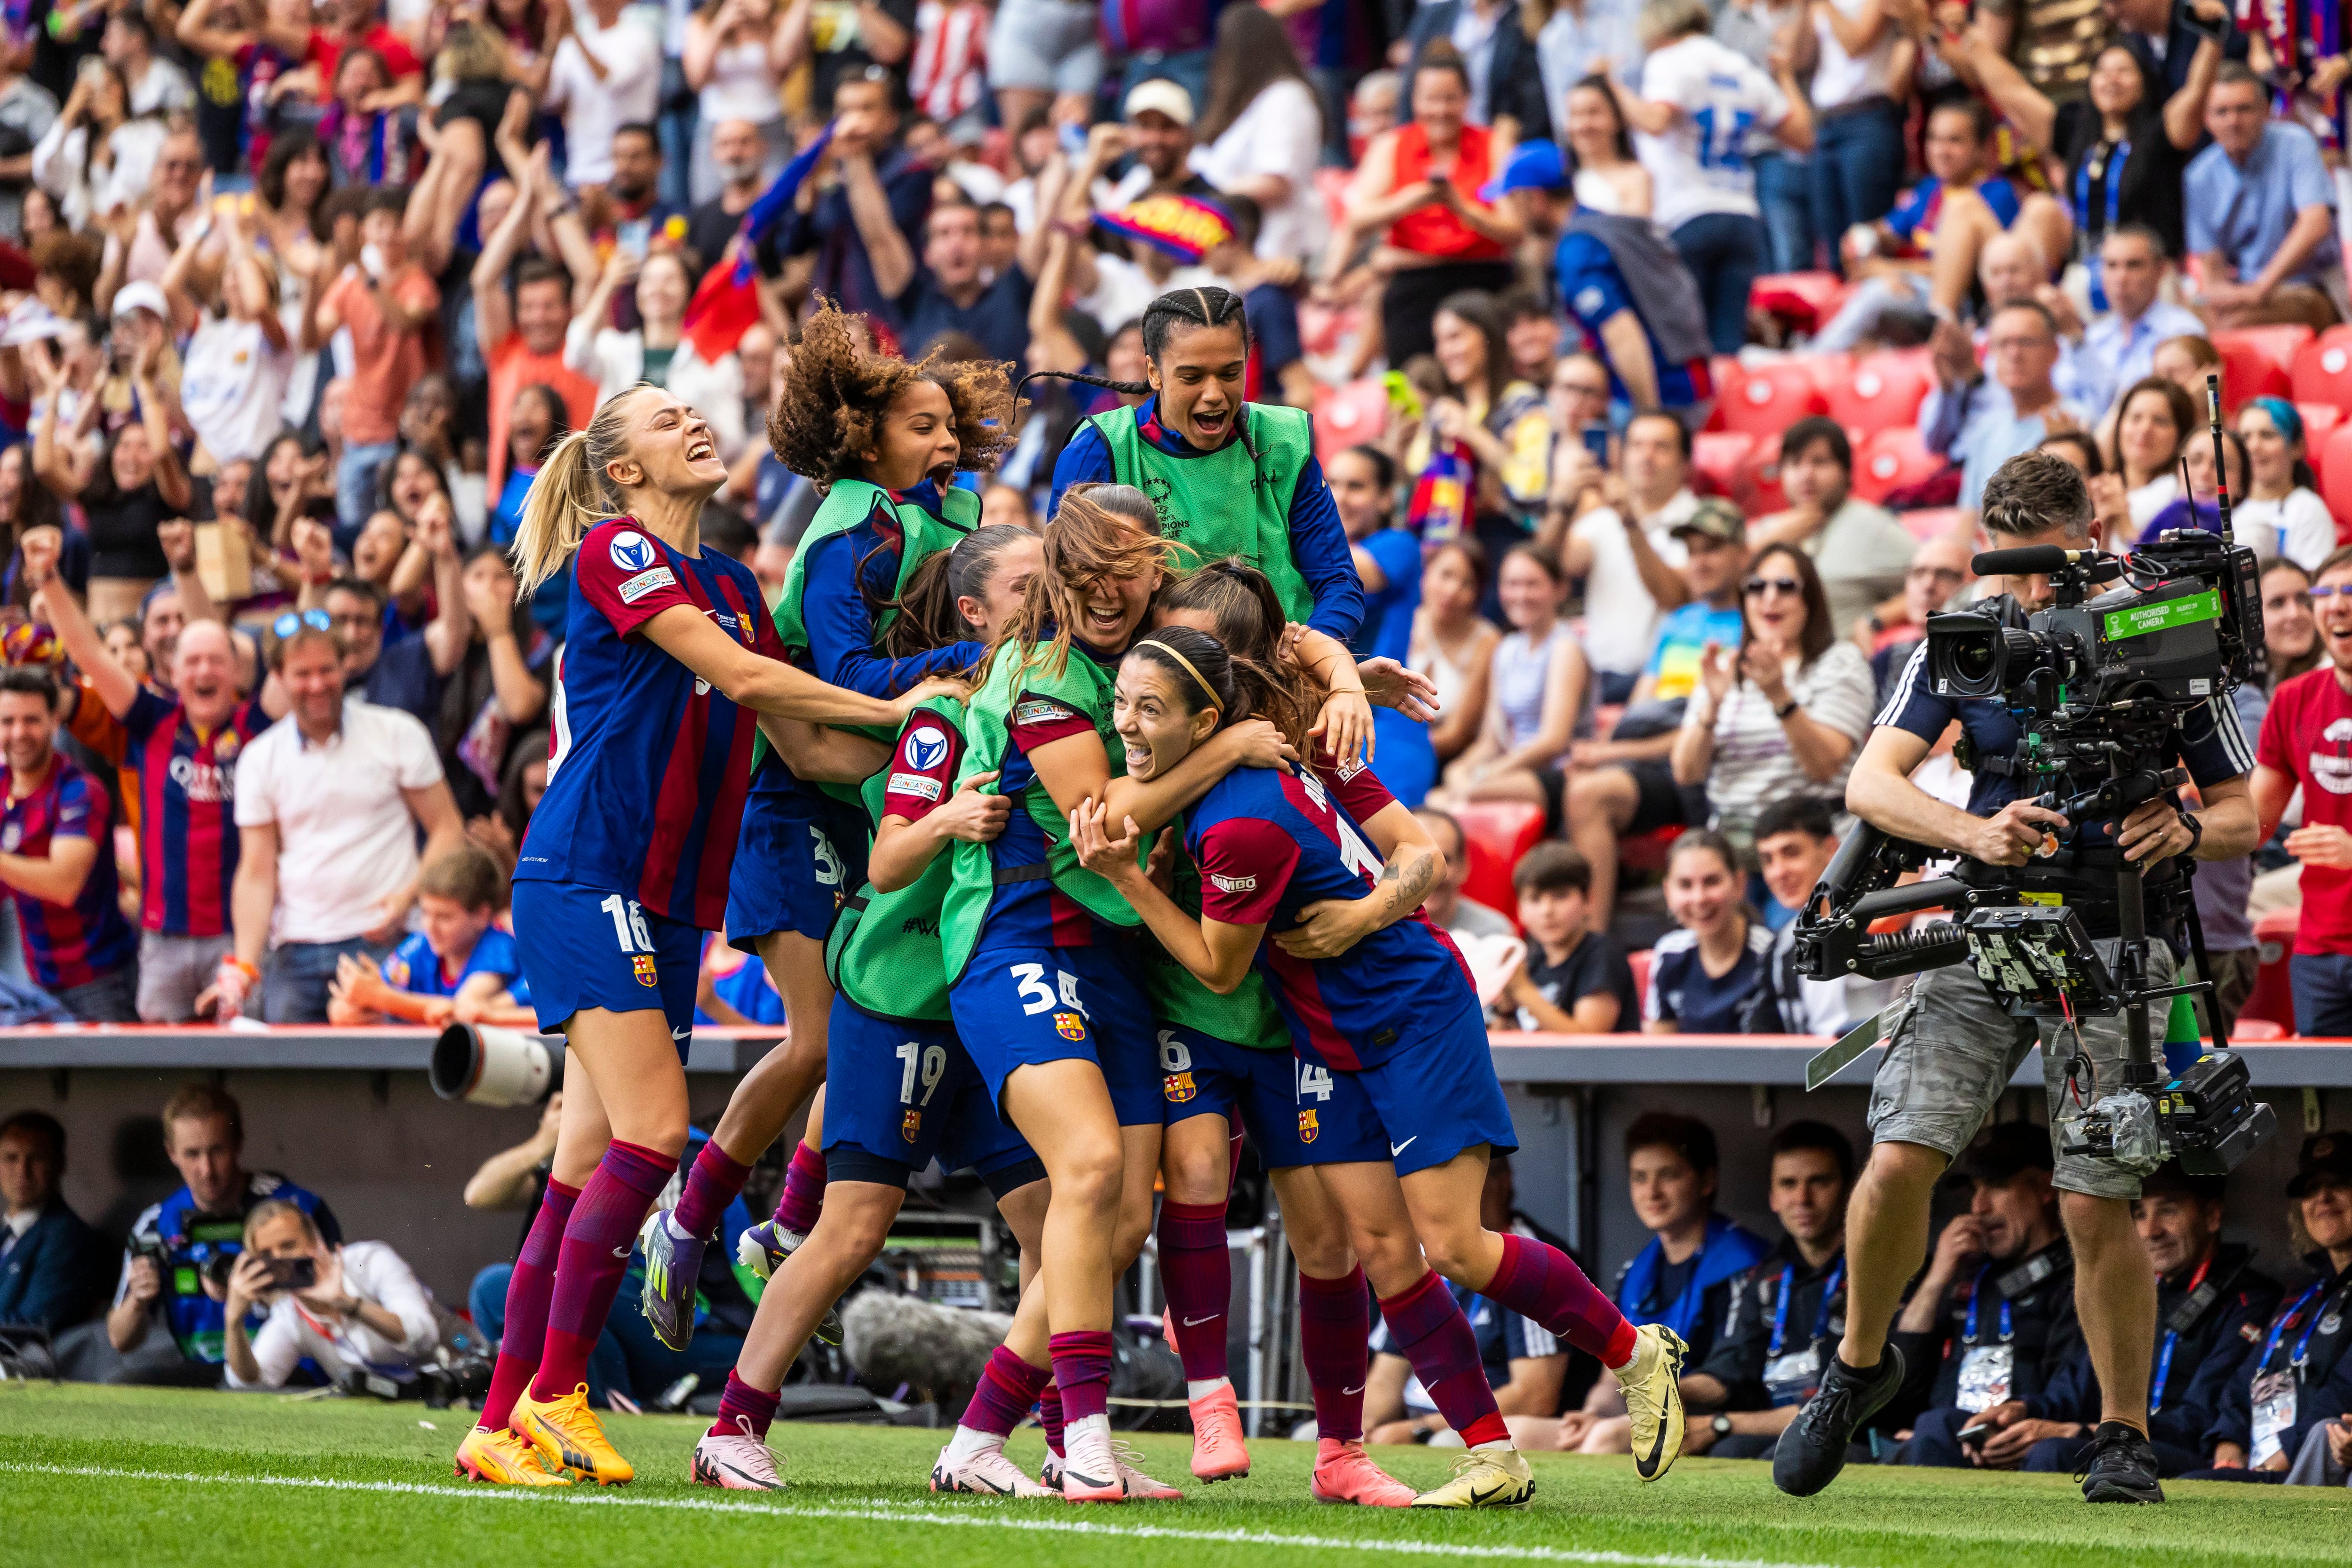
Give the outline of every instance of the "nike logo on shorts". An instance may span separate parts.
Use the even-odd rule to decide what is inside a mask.
[[[1398,1156],[1412,1142],[1417,1141],[1418,1135],[1409,1138],[1402,1142],[1392,1144],[1391,1151],[1392,1158]]]

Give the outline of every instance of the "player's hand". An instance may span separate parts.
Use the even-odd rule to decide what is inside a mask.
[[[2147,801],[2126,816],[2119,828],[2118,842],[2127,861],[2149,863],[2187,852],[2192,847],[2192,835],[2176,808],[2168,802],[2160,799]]]
[[[2288,835],[2284,843],[2287,852],[2304,864],[2335,869],[2352,868],[2352,833],[2340,826],[2329,825],[2313,825],[2300,828]]]
[[[1336,957],[1350,949],[1370,933],[1371,927],[1366,907],[1374,902],[1371,898],[1319,900],[1300,909],[1297,925],[1289,930],[1268,932],[1270,937],[1284,952],[1295,958],[1309,960]]]
[[[224,1304],[225,1318],[231,1321],[240,1321],[258,1303],[267,1299],[273,1288],[269,1263],[257,1252],[246,1251],[238,1255],[228,1276]]]
[[[1225,732],[1233,735],[1243,750],[1235,766],[1272,768],[1289,773],[1296,772],[1300,759],[1297,750],[1274,724],[1267,721],[1252,719],[1229,726]]]
[[[1433,723],[1442,713],[1434,682],[1427,674],[1407,668],[1392,658],[1384,657],[1360,661],[1357,668],[1368,700],[1374,706],[1388,707],[1420,723]]]
[[[1308,734],[1322,742],[1325,752],[1342,765],[1351,759],[1370,763],[1374,743],[1370,706],[1364,690],[1334,690],[1328,696]]]
[[[1082,867],[1125,889],[1142,880],[1142,870],[1136,861],[1135,850],[1141,833],[1131,816],[1123,819],[1124,836],[1114,839],[1108,835],[1108,807],[1090,795],[1069,815],[1069,837]]]
[[[2063,814],[2019,798],[1979,823],[1973,846],[1964,847],[1964,852],[1988,864],[2001,866],[2022,866],[2054,843],[2052,834],[2069,826]]]
[[[126,1298],[132,1305],[143,1307],[161,1296],[163,1286],[159,1267],[152,1257],[141,1256],[131,1259]]]
[[[891,705],[898,721],[902,722],[908,714],[928,702],[943,698],[962,701],[970,697],[973,686],[969,682],[944,677],[933,677],[924,680],[892,700]]]
[[[950,798],[929,816],[942,835],[953,840],[980,844],[993,842],[1008,826],[1013,802],[1010,797],[987,791],[1002,775],[994,769],[966,779]]]

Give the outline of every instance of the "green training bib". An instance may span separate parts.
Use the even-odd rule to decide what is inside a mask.
[[[948,986],[941,945],[941,911],[953,878],[951,852],[938,853],[915,882],[892,892],[877,892],[869,881],[845,905],[828,940],[825,957],[828,980],[854,1005],[877,1016],[905,1023],[949,1022]],[[965,707],[951,698],[940,698],[910,713],[900,735],[927,723],[961,736]],[[889,772],[887,768],[866,780],[861,793],[871,822],[878,830]]]
[[[1288,520],[1293,496],[1313,450],[1312,419],[1305,410],[1251,404],[1244,405],[1250,445],[1235,439],[1213,454],[1181,458],[1160,451],[1143,437],[1131,409],[1118,406],[1089,421],[1106,440],[1116,481],[1142,489],[1156,504],[1163,537],[1191,552],[1183,563],[1187,569],[1232,555],[1244,560],[1267,575],[1289,620],[1305,623],[1314,610],[1314,597],[1298,566]]]

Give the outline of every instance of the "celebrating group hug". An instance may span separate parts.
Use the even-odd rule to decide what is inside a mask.
[[[1303,412],[1243,401],[1249,335],[1239,297],[1206,287],[1162,294],[1142,318],[1150,397],[1093,417],[1111,479],[1062,486],[1042,531],[984,525],[962,475],[988,472],[1015,437],[1017,401],[999,363],[913,363],[877,351],[858,317],[824,307],[809,322],[770,417],[771,447],[824,494],[772,615],[751,571],[699,541],[701,507],[728,477],[703,416],[659,387],[623,391],[552,452],[535,482],[514,552],[524,595],[570,561],[575,586],[557,679],[550,779],[514,873],[513,920],[532,1006],[572,1053],[551,1180],[512,1274],[494,1382],[455,1462],[472,1479],[522,1486],[626,1483],[635,1473],[589,1408],[584,1367],[639,1242],[646,1317],[673,1348],[693,1334],[697,1275],[753,1163],[807,1106],[777,1216],[741,1236],[740,1260],[768,1281],[692,1479],[732,1489],[782,1485],[768,1436],[784,1374],[882,1245],[911,1177],[933,1162],[981,1176],[1021,1245],[1021,1304],[929,1478],[933,1491],[1088,1501],[1174,1499],[1111,1435],[1113,1287],[1155,1230],[1202,1483],[1244,1476],[1251,1465],[1226,1365],[1224,1207],[1244,1134],[1269,1170],[1300,1276],[1300,1339],[1316,1408],[1316,1499],[1384,1507],[1518,1507],[1535,1484],[1499,1414],[1452,1281],[1536,1322],[1612,1370],[1622,1394],[1637,1474],[1660,1479],[1681,1449],[1683,1342],[1667,1328],[1633,1325],[1563,1252],[1480,1222],[1487,1163],[1517,1146],[1468,970],[1420,906],[1444,871],[1437,846],[1378,779],[1371,707],[1433,717],[1426,679],[1347,650],[1363,605],[1353,574],[1301,568],[1348,556]],[[704,931],[757,954],[785,1001],[788,1037],[747,1075],[664,1209],[689,1131],[684,1069]],[[1361,1443],[1370,1300],[1465,1449],[1448,1483],[1418,1494],[1377,1467]],[[1034,1412],[1049,1444],[1042,1476],[1015,1465],[1004,1440]]]

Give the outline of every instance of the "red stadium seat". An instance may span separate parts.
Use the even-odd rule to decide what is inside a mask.
[[[2301,912],[2298,908],[2267,913],[2255,921],[2259,966],[2255,988],[2241,1009],[2241,1019],[2262,1019],[2276,1023],[2292,1035],[2294,1022],[2289,961]]]
[[[2323,485],[2325,475],[2325,455],[2328,438],[2344,421],[2344,412],[2327,404],[2298,404],[2295,409],[2304,421],[2307,462]]]
[[[1816,387],[1832,412],[1838,387],[1851,381],[1856,363],[1853,355],[1844,353],[1804,356],[1797,362],[1807,369]]]
[[[2347,532],[2347,522],[2352,520],[2352,421],[2338,425],[2327,437],[2314,466],[2320,471],[2322,498],[2337,522],[2339,542],[2344,541]]]
[[[1700,433],[1693,438],[1692,468],[1714,480],[1723,492],[1745,508],[1750,479],[1746,468],[1759,441],[1755,436],[1743,432]]]
[[[1719,404],[1726,429],[1760,436],[1778,434],[1801,417],[1825,412],[1827,405],[1809,371],[1799,362],[1785,362],[1756,366],[1742,366],[1721,390]]]
[[[1851,373],[1826,385],[1827,412],[1842,425],[1866,437],[1884,430],[1913,425],[1933,379],[1923,360],[1915,353],[1889,352],[1863,356],[1852,363]]]
[[[2292,384],[2292,368],[2297,353],[2315,337],[2310,329],[2297,324],[2220,331],[2210,335],[2224,362],[2223,395],[2231,410],[2256,395],[2286,395]]]
[[[2297,404],[2322,404],[2352,413],[2352,336],[2338,338],[2325,336],[2304,346],[2294,356],[2291,372],[2292,397]]]
[[[1759,276],[1751,286],[1749,310],[1780,318],[1793,330],[1809,332],[1816,331],[1834,315],[1844,297],[1847,288],[1835,274],[1824,271],[1806,271]]]
[[[1646,1000],[1653,953],[1652,950],[1645,949],[1628,954],[1628,963],[1631,970],[1637,1006],[1643,1005]],[[1628,1021],[1620,1020],[1620,1029],[1629,1027]],[[1630,1027],[1638,1028],[1639,1023],[1638,1019],[1631,1021]]]
[[[1880,430],[1856,456],[1853,491],[1865,500],[1877,501],[1898,489],[1922,482],[1944,469],[1948,459],[1927,449],[1924,437],[1916,428],[1906,426]]]
[[[1388,394],[1381,380],[1370,377],[1340,386],[1318,385],[1313,404],[1317,457],[1327,463],[1341,450],[1356,445],[1378,441],[1385,428],[1389,414]]]
[[[1477,802],[1456,806],[1452,813],[1463,826],[1470,864],[1462,889],[1467,897],[1512,916],[1517,907],[1511,879],[1517,860],[1543,837],[1544,815],[1541,807],[1521,802]]]

